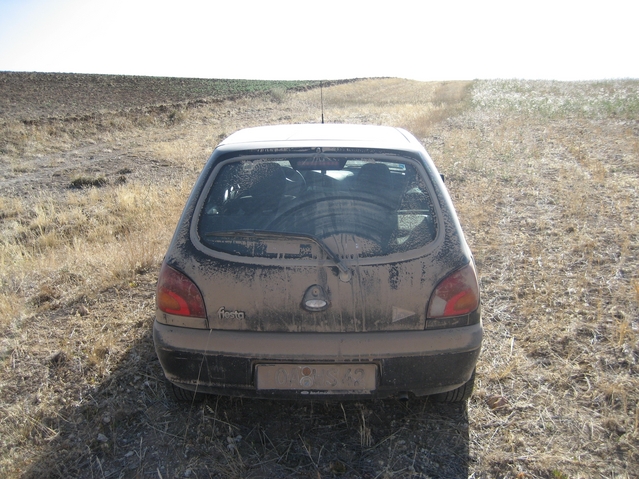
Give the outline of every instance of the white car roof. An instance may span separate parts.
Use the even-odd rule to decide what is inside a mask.
[[[219,146],[228,146],[252,143],[279,143],[298,142],[302,144],[315,144],[319,146],[333,144],[359,144],[359,146],[405,149],[414,149],[421,146],[413,136],[405,130],[394,127],[371,125],[337,124],[294,124],[290,125],[278,125],[249,128],[237,131],[224,140]]]

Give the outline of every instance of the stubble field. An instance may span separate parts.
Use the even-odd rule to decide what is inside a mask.
[[[12,76],[0,73],[0,322],[0,477],[157,478],[284,478],[639,478],[639,224],[639,80],[576,83],[505,81],[426,83],[395,79],[369,79],[327,86],[323,91],[325,121],[398,125],[412,131],[424,144],[443,174],[479,268],[486,336],[478,367],[476,391],[467,406],[431,404],[428,400],[327,403],[320,401],[300,403],[209,397],[202,405],[177,404],[167,397],[150,335],[154,311],[154,288],[159,265],[193,181],[216,143],[239,128],[264,124],[320,122],[320,93],[315,84],[268,84],[213,87],[206,82],[108,77]]]

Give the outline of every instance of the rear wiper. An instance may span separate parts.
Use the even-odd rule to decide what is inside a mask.
[[[332,250],[325,244],[323,240],[313,235],[302,233],[296,233],[261,230],[248,229],[244,230],[234,230],[204,233],[206,237],[231,237],[236,236],[268,238],[266,237],[277,238],[307,239],[318,245],[335,264],[338,268],[340,272],[339,279],[345,282],[350,281],[352,274],[350,270]]]

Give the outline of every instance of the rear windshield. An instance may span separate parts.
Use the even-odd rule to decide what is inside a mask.
[[[200,240],[208,248],[236,255],[269,257],[274,248],[259,247],[277,240],[285,241],[294,234],[338,245],[347,241],[357,244],[357,255],[361,257],[373,257],[418,249],[433,241],[437,232],[433,205],[422,167],[414,160],[396,157],[316,156],[289,158],[240,159],[224,164],[218,172],[204,202],[197,227]],[[298,249],[297,257],[313,257],[313,248],[309,242],[309,247]]]

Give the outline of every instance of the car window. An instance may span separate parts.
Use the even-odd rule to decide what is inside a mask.
[[[297,234],[324,240],[346,235],[361,244],[358,257],[372,257],[421,248],[435,239],[437,224],[434,217],[435,212],[426,182],[425,173],[419,163],[409,159],[349,156],[315,156],[288,158],[240,159],[224,164],[219,170],[208,192],[199,216],[198,235],[204,245],[215,250],[243,256],[268,256],[274,250],[262,246],[268,242],[278,241],[277,234]],[[262,233],[252,238],[225,233],[253,231]],[[297,255],[303,258],[311,255],[310,248],[301,248]]]

